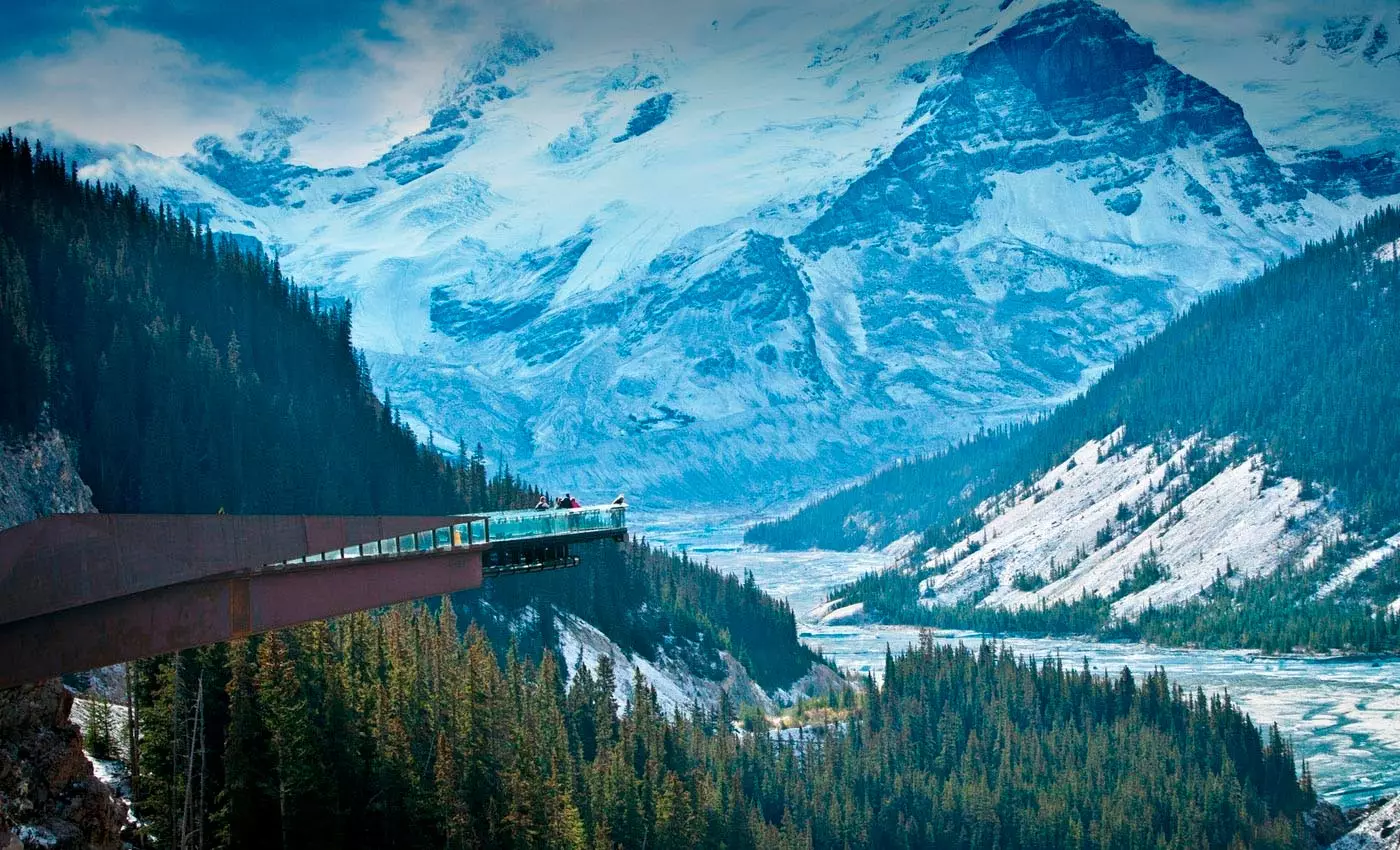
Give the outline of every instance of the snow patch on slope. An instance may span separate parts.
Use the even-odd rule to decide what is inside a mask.
[[[634,678],[638,673],[656,691],[658,703],[664,712],[689,711],[694,708],[713,709],[718,706],[722,692],[728,691],[736,703],[755,703],[768,712],[776,709],[773,699],[749,679],[741,664],[727,653],[721,652],[729,669],[725,680],[715,681],[697,677],[659,650],[655,664],[638,655],[630,655],[594,626],[570,614],[561,614],[557,620],[564,666],[569,680],[575,675],[575,664],[580,658],[590,670],[596,671],[600,659],[605,656],[611,659],[615,672],[614,700],[621,706],[631,702]]]
[[[1305,550],[1312,539],[1319,503],[1301,499],[1301,483],[1288,478],[1269,483],[1260,456],[1232,463],[1172,507],[1165,493],[1180,481],[1166,478],[1183,464],[1199,436],[1182,442],[1171,457],[1161,460],[1152,446],[1124,447],[1121,430],[1101,440],[1091,441],[1024,491],[984,503],[978,510],[988,521],[984,528],[945,550],[930,554],[928,561],[949,563],[948,571],[925,580],[921,587],[926,605],[954,604],[972,599],[994,584],[978,604],[1016,609],[1077,600],[1085,593],[1112,598],[1145,556],[1157,558],[1167,576],[1145,588],[1120,596],[1113,605],[1114,615],[1131,618],[1146,608],[1190,600],[1228,573],[1237,580],[1270,572],[1286,559]],[[1120,518],[1125,507],[1151,504],[1156,518],[1144,529]],[[1219,441],[1203,446],[1208,453],[1230,451],[1231,441]]]
[[[865,603],[861,602],[842,606],[841,600],[833,600],[813,610],[808,617],[823,626],[845,624],[859,621],[864,617]]]
[[[1388,262],[1396,261],[1400,256],[1400,240],[1380,246],[1375,255],[1379,261]]]
[[[1351,585],[1357,578],[1375,567],[1400,548],[1400,534],[1388,539],[1381,545],[1349,561],[1339,572],[1320,587],[1316,595],[1319,599],[1334,595]]]
[[[1330,845],[1329,850],[1400,850],[1400,798],[1395,798],[1374,812],[1359,824],[1354,830]]]

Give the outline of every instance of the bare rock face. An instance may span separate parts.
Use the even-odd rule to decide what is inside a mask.
[[[90,489],[82,482],[66,442],[58,432],[52,431],[45,434],[33,435],[21,443],[0,447],[0,529],[12,527],[49,514],[95,512]]]
[[[1303,819],[1310,848],[1329,847],[1336,840],[1352,830],[1356,824],[1339,806],[1320,799],[1313,810],[1304,814]]]
[[[74,697],[59,681],[55,680],[0,691],[0,850],[28,848],[118,848],[126,809],[96,777],[82,749],[79,728],[69,720]],[[0,530],[54,513],[93,512],[90,489],[79,478],[66,442],[58,432],[49,432],[0,449]]]
[[[22,847],[43,846],[58,848],[120,848],[120,831],[125,819],[125,808],[114,800],[109,789],[95,778],[91,765],[83,754],[78,727],[69,720],[73,698],[57,679],[0,691],[0,818],[1,836]]]

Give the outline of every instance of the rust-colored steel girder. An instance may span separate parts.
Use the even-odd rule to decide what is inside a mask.
[[[263,565],[466,521],[465,517],[325,517],[185,516],[77,514],[52,516],[0,533],[0,687],[202,645],[399,602],[480,587],[484,546],[418,552],[389,559],[343,560],[277,567]]]

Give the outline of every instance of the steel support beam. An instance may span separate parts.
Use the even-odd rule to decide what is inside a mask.
[[[265,564],[466,521],[464,517],[294,516],[71,514],[50,516],[0,532],[0,624],[218,575],[256,569]]]
[[[496,576],[576,565],[568,546],[594,540],[627,538],[625,526],[573,528],[539,536],[432,544],[440,548],[285,564],[296,559],[487,518],[458,516],[366,517],[75,514],[51,516],[0,532],[0,687],[185,649],[397,603],[481,587],[483,575]]]
[[[0,625],[0,688],[129,660],[186,649],[401,602],[477,588],[482,584],[481,552],[456,550],[378,562],[341,561],[191,581],[66,609]]]

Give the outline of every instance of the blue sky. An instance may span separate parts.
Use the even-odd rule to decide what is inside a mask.
[[[473,27],[482,21],[527,14],[548,15],[564,4],[606,16],[621,0],[95,0],[0,0],[0,125],[39,120],[88,140],[133,142],[165,156],[187,152],[197,137],[210,132],[231,138],[258,121],[263,109],[308,118],[307,127],[295,139],[296,158],[322,166],[363,163],[423,126],[432,103],[471,45]],[[1349,4],[1375,5],[1374,0],[1107,0],[1150,36],[1153,27],[1202,28],[1233,25],[1244,30],[1324,17]],[[744,0],[630,0],[634,2],[735,4]],[[877,7],[881,0],[851,0]]]

